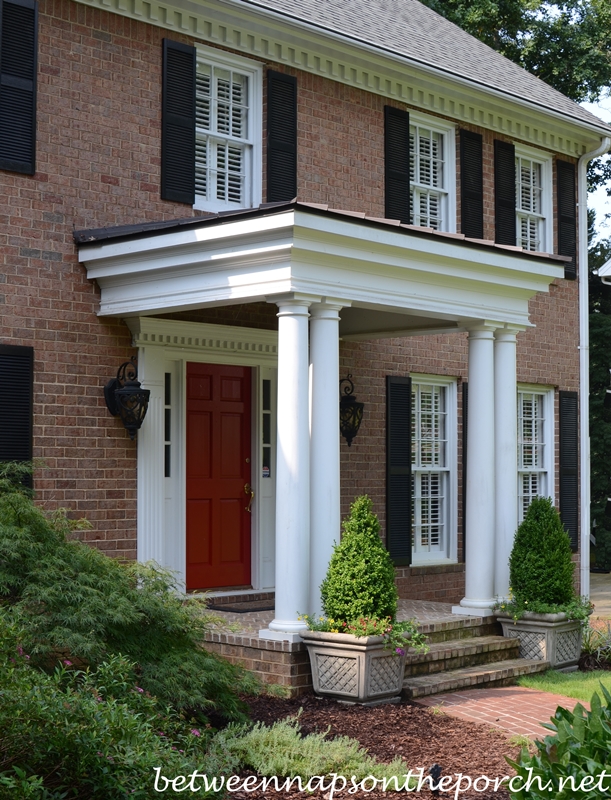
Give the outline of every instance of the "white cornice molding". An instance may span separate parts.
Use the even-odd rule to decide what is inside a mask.
[[[125,320],[132,334],[132,344],[136,347],[160,347],[193,351],[198,351],[207,355],[221,354],[224,359],[238,360],[247,363],[268,363],[275,364],[277,360],[277,331],[171,320],[143,316],[129,318]]]
[[[427,316],[445,322],[455,323],[484,316],[509,324],[528,325],[528,301],[535,293],[548,291],[550,282],[563,276],[563,265],[552,259],[533,259],[503,248],[469,246],[453,237],[411,235],[392,226],[367,224],[351,219],[297,209],[278,213],[276,227],[269,225],[267,216],[251,219],[242,229],[236,222],[231,239],[220,240],[210,234],[213,229],[231,229],[223,225],[204,225],[200,231],[167,231],[157,236],[112,243],[82,245],[79,253],[90,278],[95,277],[101,289],[100,314],[127,317],[160,314],[219,305],[265,301],[286,293],[299,292],[318,297],[341,297],[359,307]],[[277,252],[272,248],[280,234],[288,246]],[[265,257],[253,252],[253,240],[267,253]],[[221,251],[228,257],[219,261],[215,256]],[[266,233],[256,230],[257,219]],[[146,242],[156,244],[147,251]]]
[[[75,0],[87,6],[115,13],[189,36],[211,45],[230,49],[261,61],[270,61],[314,74],[395,100],[429,113],[438,114],[456,121],[477,126],[565,155],[576,157],[596,145],[603,133],[555,112],[542,110],[525,98],[520,102],[492,89],[485,89],[458,77],[453,78],[431,68],[427,69],[399,56],[393,57],[364,44],[358,45],[327,32],[315,30],[261,9],[211,0],[175,0],[171,3],[153,0]]]

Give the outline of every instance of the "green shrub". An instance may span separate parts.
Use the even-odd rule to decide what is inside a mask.
[[[591,699],[591,711],[586,710],[578,703],[572,712],[559,706],[551,723],[544,726],[553,732],[542,741],[536,741],[536,752],[533,756],[523,749],[517,762],[508,759],[522,780],[514,780],[513,786],[521,790],[510,792],[512,800],[550,800],[598,800],[603,797],[608,797],[611,791],[611,773],[609,769],[609,754],[611,750],[611,694],[601,685],[605,702],[604,706],[596,692]],[[608,772],[601,786],[598,782],[604,769]],[[530,786],[524,785],[530,777]]]
[[[173,576],[157,567],[121,563],[86,545],[66,538],[71,524],[61,512],[51,522],[19,486],[0,475],[0,600],[10,605],[14,618],[23,630],[22,645],[35,665],[50,669],[64,656],[77,665],[88,665],[94,670],[103,661],[120,654],[137,664],[139,685],[160,699],[205,721],[206,714],[214,710],[230,719],[241,719],[241,704],[237,693],[243,690],[257,691],[257,682],[245,672],[202,648],[201,643],[211,619],[196,602],[183,600],[175,589]]]
[[[148,798],[154,796],[154,769],[161,766],[167,775],[190,775],[194,770],[233,771],[235,762],[218,760],[223,754],[217,749],[214,760],[207,759],[206,748],[210,739],[209,729],[199,728],[143,691],[137,682],[135,665],[122,656],[114,656],[99,665],[96,673],[68,670],[69,659],[49,675],[31,666],[31,660],[21,647],[22,635],[13,621],[11,610],[0,608],[0,799],[7,800],[32,797],[38,800],[104,800],[124,798]],[[170,789],[165,796],[179,796]]]
[[[558,513],[548,498],[535,498],[531,503],[524,519],[516,533],[510,559],[510,579],[512,592],[516,603],[530,605],[534,602],[553,605],[569,604],[575,599],[573,580],[574,567],[568,535],[564,529]]]
[[[294,777],[299,776],[306,780],[314,776],[324,776],[333,773],[361,780],[369,775],[379,778],[399,777],[398,785],[403,785],[408,768],[400,758],[396,758],[389,764],[382,764],[372,757],[353,739],[346,737],[328,739],[326,733],[314,733],[303,737],[297,719],[285,719],[269,727],[258,723],[252,728],[232,725],[219,733],[215,738],[212,749],[218,748],[262,776]]]
[[[350,516],[343,522],[344,533],[339,544],[335,545],[326,577],[321,585],[322,604],[326,616],[337,622],[351,622],[361,617],[389,618],[394,621],[396,616],[398,596],[394,580],[394,567],[389,554],[381,541],[379,521],[372,511],[372,501],[366,495],[357,498],[351,507]]]

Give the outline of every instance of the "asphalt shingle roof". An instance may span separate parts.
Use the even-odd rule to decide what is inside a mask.
[[[604,122],[536,77],[416,0],[243,0],[248,4],[270,10],[283,15],[362,42],[458,77],[467,79],[521,100],[527,99],[543,108],[558,112],[588,125],[611,130]]]

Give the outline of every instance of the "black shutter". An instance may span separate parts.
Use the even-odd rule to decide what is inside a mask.
[[[557,159],[557,197],[558,219],[558,251],[560,255],[570,256],[572,260],[565,265],[565,278],[574,280],[577,276],[576,269],[576,248],[577,244],[576,229],[576,215],[577,211],[576,198],[576,187],[575,164]]]
[[[463,539],[462,562],[466,562],[466,517],[467,509],[466,505],[467,489],[467,449],[468,427],[468,382],[462,382],[462,527]]]
[[[32,459],[32,398],[33,376],[33,348],[27,347],[0,345],[0,461],[26,461]]]
[[[280,202],[293,200],[297,195],[297,82],[295,77],[286,74],[268,70],[267,77],[267,202]]]
[[[461,197],[461,232],[466,236],[472,238],[483,239],[484,234],[483,215],[484,211],[483,200],[483,135],[470,131],[460,129]]]
[[[559,391],[559,446],[560,450],[559,469],[559,506],[561,519],[569,535],[573,551],[578,550],[578,396],[577,392]]]
[[[409,225],[411,216],[410,175],[410,132],[409,115],[406,111],[389,106],[385,106],[384,110],[385,118],[385,218],[398,220]]]
[[[412,516],[411,479],[411,383],[410,377],[387,376],[387,427],[386,450],[387,469],[386,480],[386,542],[388,550],[396,565],[407,565],[411,563]]]
[[[38,10],[36,0],[0,0],[0,169],[33,175],[35,171],[37,47]]]
[[[193,205],[195,198],[195,122],[196,50],[192,46],[164,39],[163,44],[161,165],[161,199]]]
[[[516,182],[515,149],[514,145],[500,140],[494,140],[495,205],[495,242],[501,244],[516,246]]]

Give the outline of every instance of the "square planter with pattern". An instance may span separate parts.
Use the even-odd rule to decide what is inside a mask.
[[[503,635],[508,638],[520,638],[520,658],[547,660],[553,669],[570,671],[576,669],[581,652],[582,634],[582,625],[580,621],[569,620],[565,614],[538,614],[527,612],[516,622],[508,615],[498,611],[496,615],[503,628]]]
[[[311,663],[314,691],[318,694],[347,702],[371,704],[391,701],[399,696],[403,685],[405,662],[405,655],[402,656],[384,648],[385,640],[380,636],[358,637],[348,634],[313,631],[304,631],[301,635],[307,647]]]

